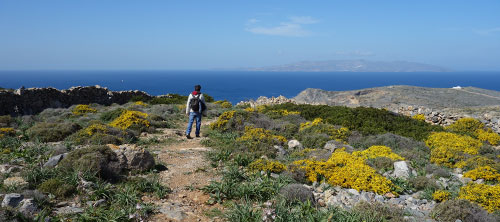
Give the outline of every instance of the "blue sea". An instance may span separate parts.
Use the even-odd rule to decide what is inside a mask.
[[[471,86],[500,91],[500,72],[449,72],[437,73],[415,72],[411,73],[327,72],[257,72],[235,71],[0,71],[0,87],[17,89],[23,86],[27,88],[34,87],[53,87],[59,89],[65,89],[75,86],[86,86],[99,85],[115,91],[122,90],[141,90],[153,95],[172,93],[187,95],[193,90],[193,86],[197,84],[202,85],[202,92],[209,94],[218,100],[227,99],[234,104],[243,100],[255,99],[261,96],[280,96],[293,97],[306,88],[318,88],[333,91],[341,91],[392,85],[405,85],[446,88],[457,86]]]

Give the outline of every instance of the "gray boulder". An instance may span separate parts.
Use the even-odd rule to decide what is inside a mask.
[[[278,157],[282,158],[286,156],[288,153],[282,146],[276,145],[274,147],[277,151],[277,153]]]
[[[288,148],[291,149],[295,150],[296,149],[302,149],[303,147],[303,145],[297,140],[292,140],[288,141]]]
[[[394,176],[397,178],[402,178],[406,179],[409,178],[410,174],[410,170],[406,162],[404,161],[396,161],[398,162],[394,162]]]
[[[14,208],[18,206],[20,202],[24,199],[24,196],[20,194],[16,193],[11,193],[5,195],[1,205],[3,207],[10,207]]]
[[[118,157],[120,162],[124,164],[128,170],[134,170],[143,171],[151,169],[155,166],[155,161],[153,156],[146,150],[127,146],[123,146],[119,148],[121,149],[114,150]]]
[[[336,149],[345,148],[346,151],[349,152],[353,152],[354,150],[355,149],[351,146],[335,140],[330,140],[325,144],[324,149],[328,150],[333,153]]]
[[[34,200],[35,199],[25,199],[20,202],[21,207],[19,208],[19,212],[23,214],[25,217],[32,218],[36,215],[35,214],[39,212],[38,206],[37,205]]]
[[[67,153],[63,153],[65,154],[61,154],[53,156],[47,160],[47,162],[42,166],[47,167],[55,167],[65,156],[66,158]]]

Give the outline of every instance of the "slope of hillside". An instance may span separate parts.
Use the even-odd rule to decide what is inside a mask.
[[[298,94],[294,99],[299,103],[321,104],[345,106],[352,107],[363,106],[376,107],[409,106],[420,106],[434,109],[457,108],[500,105],[500,92],[472,87],[458,88],[432,88],[399,85],[347,91],[327,91],[319,89],[307,89]]]

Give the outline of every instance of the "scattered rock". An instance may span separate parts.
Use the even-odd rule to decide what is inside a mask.
[[[387,193],[383,195],[387,198],[393,198],[397,197],[393,194],[391,193]]]
[[[323,148],[327,150],[328,150],[333,153],[336,149],[345,148],[346,151],[349,152],[353,152],[354,150],[355,149],[351,146],[335,140],[331,140],[327,142]]]
[[[2,207],[6,207],[8,206],[14,208],[18,206],[20,202],[24,199],[24,196],[20,194],[16,193],[11,193],[5,195],[1,205]]]
[[[406,162],[407,161],[396,161],[398,162],[394,162],[394,176],[397,178],[402,178],[406,179],[409,178],[410,174],[410,171]]]
[[[61,207],[56,209],[55,213],[59,215],[64,214],[71,214],[82,213],[85,211],[81,208],[72,206],[67,206],[65,207]]]
[[[303,145],[297,140],[292,140],[288,141],[288,148],[294,150],[299,149],[303,149]]]
[[[3,181],[4,186],[23,187],[27,185],[28,183],[21,177],[10,177],[8,178]]]
[[[360,193],[355,189],[348,189],[347,191],[348,193],[356,196],[360,195]]]
[[[3,174],[16,172],[20,170],[21,168],[21,167],[13,165],[5,164],[1,164],[0,167],[0,173]]]
[[[104,199],[100,199],[96,201],[87,201],[86,203],[88,206],[97,207],[105,203],[107,201]]]
[[[20,202],[21,207],[19,208],[19,212],[23,214],[25,217],[32,218],[34,217],[37,212],[38,214],[38,207],[35,202],[34,199],[25,199]]]
[[[277,151],[277,154],[279,158],[281,158],[285,157],[288,153],[283,147],[284,146],[274,145],[274,147]]]
[[[46,167],[55,167],[63,158],[67,156],[67,153],[63,153],[65,154],[61,154],[53,156],[50,158],[49,159],[43,166]]]
[[[166,204],[165,204],[159,208],[159,212],[161,213],[168,218],[171,219],[178,221],[182,221],[186,216],[183,209],[174,204],[170,204],[168,203]]]
[[[155,165],[155,161],[153,156],[146,150],[128,146],[121,146],[120,149],[114,151],[119,158],[121,163],[125,165],[127,169],[132,170],[144,171],[153,168]]]

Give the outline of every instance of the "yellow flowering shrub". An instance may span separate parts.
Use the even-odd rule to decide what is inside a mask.
[[[303,123],[300,124],[300,128],[299,130],[301,131],[307,129],[311,127],[316,126],[321,123],[322,123],[323,120],[321,118],[317,118],[312,121],[310,121]]]
[[[464,165],[464,169],[473,169],[486,166],[490,166],[491,167],[498,163],[496,163],[496,161],[487,157],[478,155],[479,156],[475,156],[466,160]]]
[[[229,120],[233,118],[236,111],[232,110],[234,111],[229,111],[225,112],[219,116],[217,121],[211,124],[210,125],[211,129],[226,130],[227,130],[227,126],[226,125],[229,121]]]
[[[98,111],[95,109],[88,106],[90,105],[85,105],[79,104],[81,105],[77,105],[72,111],[73,114],[79,116],[84,115],[88,113],[95,113]]]
[[[296,111],[289,111],[285,109],[280,109],[282,110],[272,110],[271,112],[278,115],[279,116],[297,115],[300,115],[300,112]]]
[[[381,175],[376,173],[376,170],[365,164],[364,159],[352,155],[342,150],[342,151],[335,151],[327,161],[305,160],[299,160],[294,162],[293,164],[298,166],[306,171],[307,179],[312,182],[316,181],[322,177],[330,184],[334,186],[339,186],[347,188],[352,188],[358,190],[372,191],[379,194],[384,194],[390,192],[397,187],[389,180]]]
[[[372,159],[380,157],[386,157],[393,160],[404,160],[406,159],[402,157],[397,154],[392,152],[391,148],[390,148],[386,146],[372,146],[367,149],[362,151],[356,151],[351,154],[354,156],[359,157],[365,160],[368,159]]]
[[[308,154],[309,153],[315,150],[316,149],[307,148],[303,148],[305,149],[298,150],[294,152],[290,153],[290,157],[295,158],[302,158],[307,156]]]
[[[244,109],[245,111],[250,112],[256,112],[256,109],[251,107],[248,107]]]
[[[91,136],[95,134],[96,133],[104,133],[104,134],[108,132],[108,129],[106,125],[99,123],[96,123],[92,124],[86,128],[80,131],[80,134],[82,134],[86,136]]]
[[[492,145],[495,146],[499,144],[500,139],[500,135],[494,132],[490,129],[485,130],[481,129],[480,129],[476,131],[476,135],[479,140],[483,142],[487,142]]]
[[[12,128],[0,128],[0,138],[1,138],[5,136],[11,136],[15,135],[15,130]]]
[[[133,104],[145,107],[148,105],[142,101],[137,101]]]
[[[439,190],[435,191],[432,195],[433,199],[437,201],[438,202],[442,202],[448,200],[451,196],[450,192],[442,190]]]
[[[334,126],[330,124],[323,123],[323,119],[319,118],[317,118],[312,121],[304,122],[306,123],[301,123],[300,126],[299,131],[307,131],[311,130],[315,133],[324,133],[330,136],[330,139],[332,139],[343,142],[346,142],[348,138],[351,134],[351,132],[348,128],[344,127],[340,127],[340,128]]]
[[[445,128],[450,131],[458,133],[467,134],[474,134],[477,130],[482,129],[484,128],[484,124],[478,120],[473,118],[467,117],[468,118],[463,118],[458,120],[454,123],[446,127]]]
[[[177,109],[178,109],[184,112],[186,108],[186,104],[178,104],[180,105],[176,105]]]
[[[286,166],[278,161],[274,161],[265,159],[257,159],[248,165],[249,170],[254,172],[263,171],[275,173],[279,173],[286,170]]]
[[[450,167],[463,167],[464,163],[463,161],[466,159],[466,154],[471,155],[477,155],[479,148],[483,145],[480,141],[469,136],[446,132],[433,132],[428,138],[425,142],[427,146],[431,148],[431,162],[434,163]]]
[[[221,107],[224,108],[231,108],[232,106],[233,105],[229,102],[228,101],[221,103]]]
[[[219,101],[215,101],[214,104],[218,104],[219,105],[223,108],[231,108],[232,106],[232,105],[229,101],[225,100],[217,100]]]
[[[416,116],[415,114],[412,118],[416,120],[423,121],[425,121],[425,115],[423,114],[417,114]]]
[[[461,187],[459,194],[459,198],[468,200],[472,202],[476,203],[484,208],[491,213],[497,210],[500,210],[500,185],[490,185],[482,184],[470,183],[465,186]]]
[[[489,166],[483,166],[472,170],[465,172],[463,176],[466,177],[470,178],[474,180],[481,179],[483,179],[487,181],[496,181],[494,180],[500,181],[500,175],[497,170]]]
[[[135,125],[141,126],[148,127],[150,126],[150,122],[146,119],[148,116],[148,114],[138,111],[126,110],[117,118],[110,123],[110,126],[122,129],[127,129],[132,126]]]
[[[287,140],[285,137],[277,135],[272,135],[271,131],[261,128],[255,128],[251,126],[247,126],[246,125],[245,130],[243,135],[236,140],[238,141],[256,143],[258,143],[277,144],[275,143],[283,144],[287,142]]]

